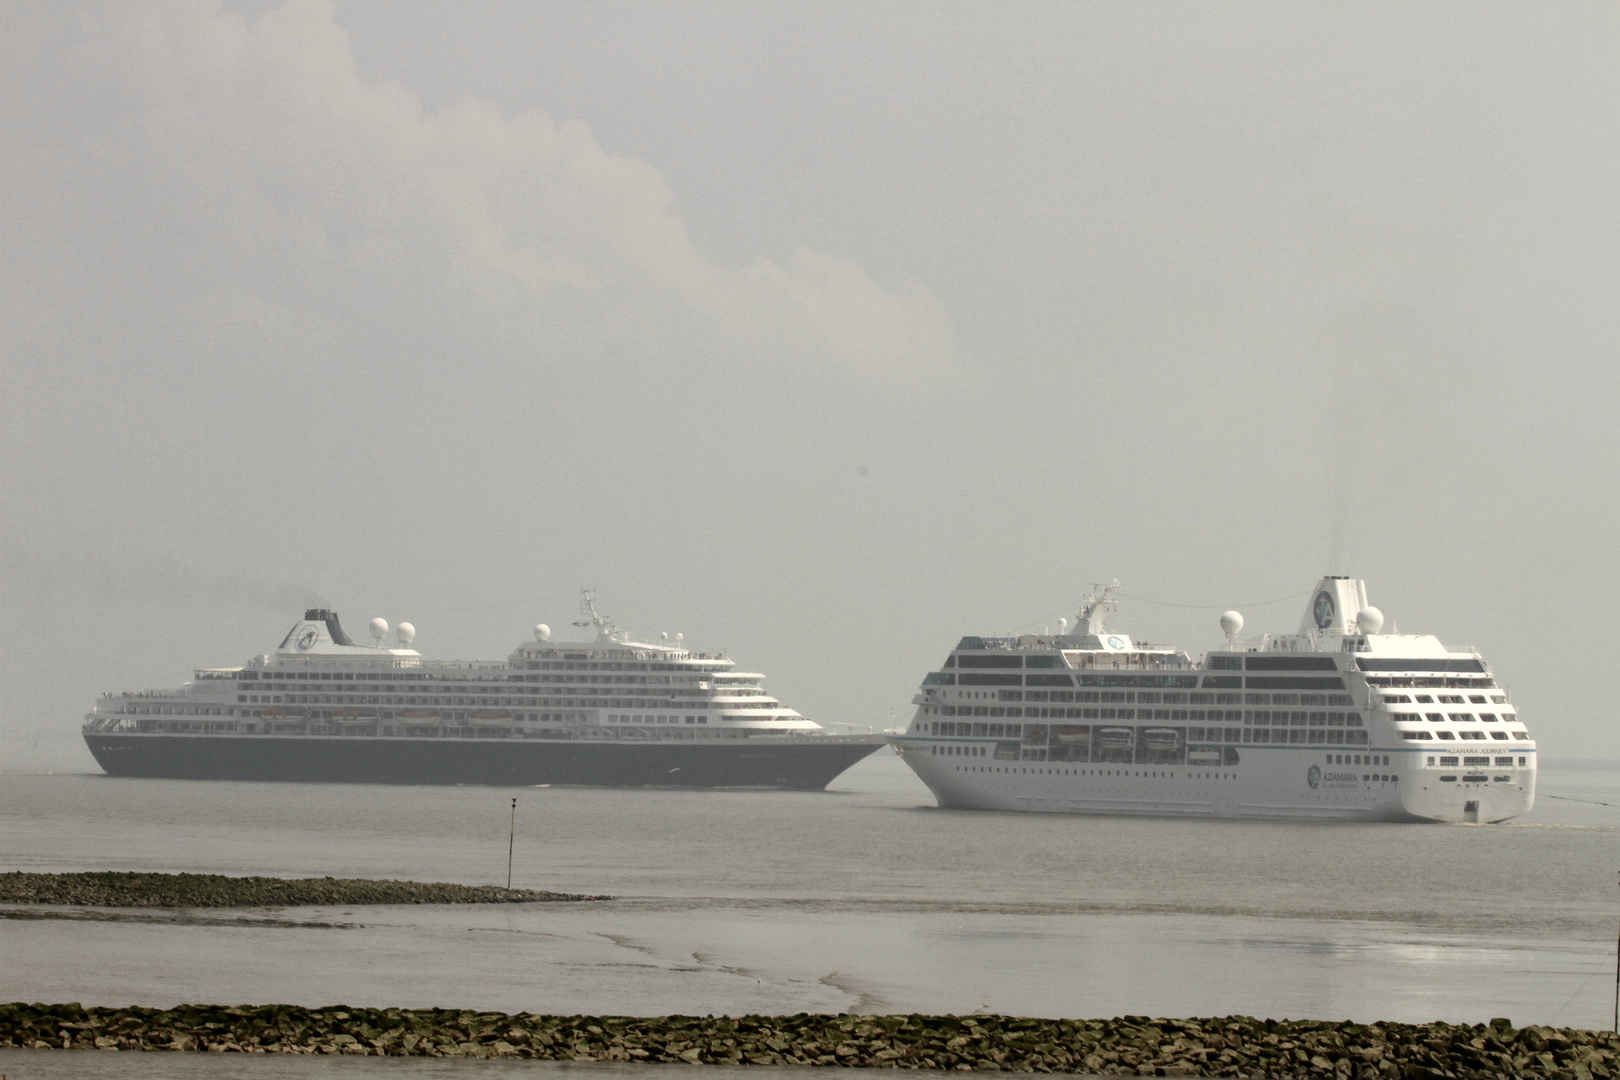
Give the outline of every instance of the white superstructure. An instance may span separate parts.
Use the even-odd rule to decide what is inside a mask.
[[[1116,583],[1089,596],[1072,633],[964,639],[922,683],[910,727],[889,740],[945,807],[998,810],[1290,818],[1496,822],[1524,813],[1534,804],[1536,745],[1478,651],[1449,649],[1433,636],[1383,633],[1383,614],[1368,604],[1363,581],[1330,575],[1314,589],[1296,633],[1239,640],[1243,619],[1236,611],[1220,617],[1228,645],[1195,662],[1183,651],[1140,643],[1102,626]]]
[[[397,627],[398,648],[382,647],[389,628],[383,619],[372,620],[373,646],[355,644],[342,629],[335,614],[323,609],[306,611],[273,653],[255,657],[239,668],[197,670],[195,681],[179,689],[105,695],[86,718],[86,730],[176,733],[323,734],[398,736],[577,738],[597,739],[738,738],[752,735],[821,733],[823,728],[770,695],[762,686],[763,674],[738,670],[730,657],[688,651],[679,644],[636,642],[599,615],[589,590],[581,598],[582,626],[595,629],[593,642],[552,642],[549,627],[536,626],[535,641],[519,645],[505,661],[444,661],[427,659],[408,647],[416,632],[409,622]]]
[[[90,751],[109,774],[153,778],[447,784],[739,787],[821,790],[844,769],[883,746],[881,735],[832,735],[764,690],[760,673],[740,671],[727,656],[686,650],[681,639],[638,642],[601,619],[587,590],[578,626],[595,629],[592,642],[554,642],[543,624],[503,662],[433,661],[410,648],[415,628],[400,624],[397,649],[382,646],[390,630],[384,619],[371,620],[372,647],[351,642],[332,611],[311,608],[274,650],[235,668],[198,670],[195,681],[177,689],[106,695],[86,718],[82,734]]]

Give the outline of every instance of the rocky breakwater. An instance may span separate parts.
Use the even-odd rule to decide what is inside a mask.
[[[1515,1029],[1506,1019],[1475,1025],[1271,1021],[1239,1016],[1199,1019],[1050,1020],[1009,1017],[896,1016],[566,1017],[445,1010],[187,1006],[166,1010],[16,1003],[0,1006],[0,1047],[533,1058],[559,1060],[1071,1072],[1165,1076],[1319,1077],[1340,1080],[1417,1080],[1513,1076],[1608,1080],[1615,1075],[1620,1037],[1611,1033],[1533,1026]]]
[[[604,897],[498,887],[386,880],[331,878],[291,879],[180,873],[91,872],[62,874],[10,872],[0,874],[0,903],[84,907],[282,907],[286,906],[514,903],[597,900]]]

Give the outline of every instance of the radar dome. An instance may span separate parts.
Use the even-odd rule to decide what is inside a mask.
[[[396,638],[400,645],[407,646],[413,641],[415,634],[414,626],[408,622],[400,622],[395,629]]]
[[[543,642],[548,641],[551,633],[549,626],[542,623],[535,626],[534,631],[534,635],[537,641]]]
[[[1220,625],[1223,633],[1230,637],[1235,637],[1242,629],[1244,625],[1244,618],[1240,613],[1234,610],[1228,610],[1220,616]]]
[[[389,624],[385,619],[378,617],[370,621],[370,632],[372,637],[379,641],[386,637],[389,631]]]
[[[1059,625],[1059,635],[1067,635],[1068,621],[1066,617],[1060,617],[1058,625]]]
[[[1368,606],[1359,611],[1356,618],[1358,630],[1363,634],[1377,634],[1381,629],[1385,621],[1383,613],[1376,607]]]

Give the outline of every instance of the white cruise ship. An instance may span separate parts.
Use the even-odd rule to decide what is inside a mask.
[[[107,694],[84,719],[83,738],[108,774],[160,778],[449,784],[752,787],[819,790],[852,764],[883,746],[882,735],[833,735],[764,691],[760,673],[742,671],[726,656],[686,651],[679,642],[638,643],[600,617],[588,590],[582,598],[583,625],[596,631],[590,643],[555,643],[543,624],[504,661],[434,661],[409,648],[416,632],[408,622],[397,626],[398,649],[382,646],[390,630],[382,619],[372,620],[373,645],[358,645],[345,634],[334,612],[308,609],[275,649],[234,668],[197,670],[194,681],[178,689]]]
[[[1296,633],[1241,640],[1242,616],[1233,610],[1220,617],[1228,645],[1195,663],[1185,652],[1135,641],[1102,625],[1117,583],[1088,596],[1073,632],[1002,638],[965,637],[919,688],[914,719],[889,740],[944,807],[1010,811],[1398,821],[1499,822],[1525,813],[1535,801],[1536,747],[1505,692],[1477,650],[1447,648],[1435,636],[1383,633],[1383,613],[1368,604],[1364,581],[1330,575],[1314,589]]]

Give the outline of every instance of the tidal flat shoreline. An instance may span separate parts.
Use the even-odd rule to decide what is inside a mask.
[[[279,907],[329,905],[469,904],[602,901],[610,897],[498,887],[376,879],[236,877],[212,874],[114,872],[41,873],[0,872],[0,903],[100,907]]]
[[[1505,1018],[1475,1025],[1278,1021],[1239,1016],[1190,1019],[1123,1017],[1107,1020],[1055,1020],[997,1016],[922,1016],[569,1017],[430,1009],[181,1006],[167,1010],[14,1003],[0,1006],[0,1047],[30,1048],[422,1056],[783,1066],[787,1065],[1187,1076],[1402,1078],[1550,1077],[1559,1080],[1611,1080],[1620,1057],[1620,1034],[1536,1026],[1515,1029]]]

